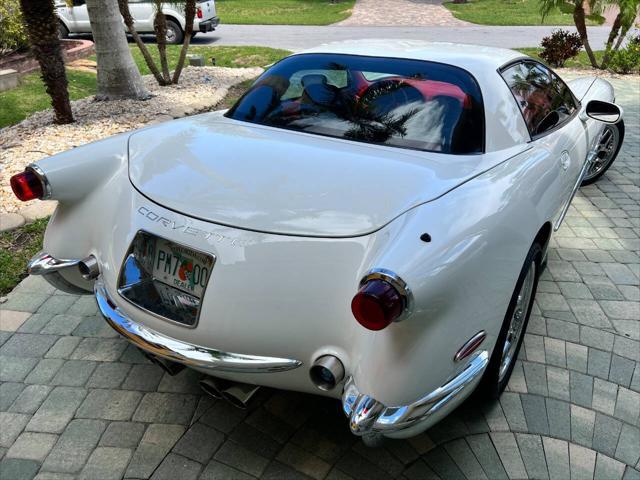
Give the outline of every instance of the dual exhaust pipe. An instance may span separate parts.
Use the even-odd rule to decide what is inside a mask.
[[[260,389],[260,386],[230,381],[213,377],[207,377],[199,381],[200,388],[208,395],[216,399],[223,399],[239,409],[246,409],[250,401]],[[336,357],[332,355],[325,355],[320,357],[315,361],[310,370],[310,377],[315,386],[321,390],[326,391],[331,390],[341,383],[345,376],[345,370],[341,361]]]
[[[250,401],[261,387],[259,386],[242,383],[238,383],[212,377],[208,377],[199,382],[201,389],[210,396],[216,399],[223,399],[239,409],[246,409]]]

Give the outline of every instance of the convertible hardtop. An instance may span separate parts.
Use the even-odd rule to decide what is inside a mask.
[[[348,237],[365,235],[379,229],[412,208],[435,199],[527,148],[526,144],[499,152],[471,155],[451,155],[375,145],[252,124],[227,118],[219,112],[197,116],[144,129],[131,135],[129,143],[130,178],[135,188],[152,201],[188,216],[220,224],[261,232],[301,236],[328,237]]]

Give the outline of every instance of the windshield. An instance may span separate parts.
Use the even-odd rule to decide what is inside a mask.
[[[484,115],[481,93],[475,80],[468,72],[453,66],[426,61],[330,54],[304,54],[288,57],[265,72],[227,114],[230,118],[253,123],[364,142],[436,152],[460,154],[482,153],[484,140]]]

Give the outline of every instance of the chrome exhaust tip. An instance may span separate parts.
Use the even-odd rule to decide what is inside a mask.
[[[232,383],[228,388],[224,389],[221,393],[223,399],[224,399],[234,406],[240,409],[246,409],[251,398],[256,394],[260,387],[255,385],[240,383]]]
[[[99,265],[97,260],[92,254],[78,263],[78,267],[80,272],[82,276],[85,280],[94,280],[100,274]]]
[[[318,358],[311,367],[309,372],[311,380],[318,389],[325,391],[329,391],[333,389],[344,379],[345,373],[344,367],[341,361],[336,357],[332,355],[325,355]]]
[[[231,384],[227,381],[223,380],[212,377],[208,377],[200,380],[199,385],[203,392],[216,399],[222,399],[223,397],[222,390],[226,389]]]

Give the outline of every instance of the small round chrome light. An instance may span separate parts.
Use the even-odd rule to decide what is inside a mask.
[[[345,373],[343,364],[338,358],[332,355],[325,355],[320,357],[315,361],[310,369],[310,377],[315,386],[321,390],[326,391],[330,391],[343,380]]]

